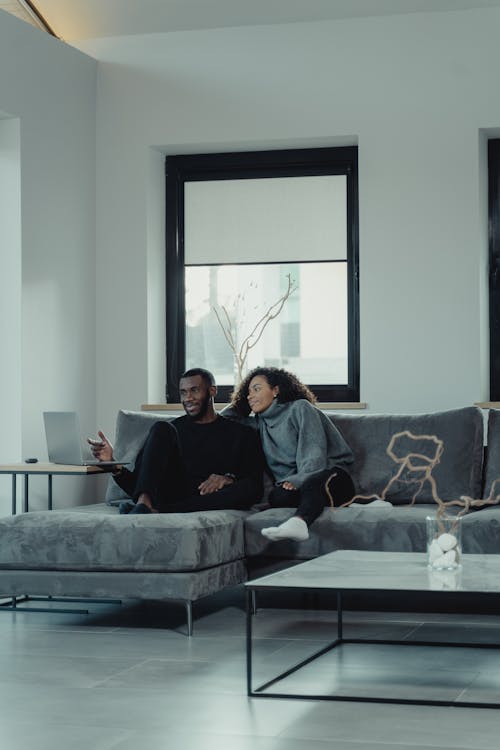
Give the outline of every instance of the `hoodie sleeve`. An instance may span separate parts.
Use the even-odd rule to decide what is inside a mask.
[[[351,450],[340,433],[326,415],[322,414],[320,410],[308,402],[303,400],[295,402],[294,417],[297,431],[296,472],[285,479],[299,489],[307,478],[319,472],[336,465],[344,465],[352,462],[353,458]]]

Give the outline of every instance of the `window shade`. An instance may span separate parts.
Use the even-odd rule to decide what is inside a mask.
[[[307,261],[345,260],[347,256],[346,175],[322,175],[278,178],[201,181],[186,182],[184,198],[185,261],[186,265]]]

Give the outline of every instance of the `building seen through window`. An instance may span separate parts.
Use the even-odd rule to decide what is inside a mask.
[[[195,367],[201,362],[212,371],[220,385],[233,385],[235,377],[233,347],[239,351],[258,323],[287,290],[288,278],[292,280],[293,288],[280,313],[262,330],[260,326],[251,339],[245,364],[246,371],[258,366],[276,366],[291,370],[311,386],[328,382],[348,384],[347,289],[347,262],[312,262],[285,264],[255,264],[204,266],[185,266],[186,302],[186,367]],[[234,342],[232,347],[228,338]]]

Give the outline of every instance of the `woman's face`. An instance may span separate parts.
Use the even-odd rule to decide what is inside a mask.
[[[256,414],[264,412],[272,403],[279,390],[279,386],[271,387],[267,380],[264,376],[256,375],[250,382],[249,387],[248,400],[251,410]]]

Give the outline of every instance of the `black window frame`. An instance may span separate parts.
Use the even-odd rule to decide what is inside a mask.
[[[500,401],[500,139],[490,139],[488,143],[488,214],[489,222],[488,226],[489,242],[489,338],[490,360],[490,393],[489,397],[491,401]]]
[[[359,402],[360,355],[359,350],[359,218],[358,195],[358,163],[357,146],[305,149],[296,149],[167,156],[165,162],[166,184],[166,366],[167,380],[165,392],[166,402],[179,402],[178,381],[185,368],[185,287],[184,242],[184,186],[186,182],[197,181],[331,175],[345,175],[347,184],[347,247],[348,305],[348,383],[340,385],[331,384],[311,385],[312,389],[320,402]],[[227,401],[233,386],[218,386],[218,401]]]

